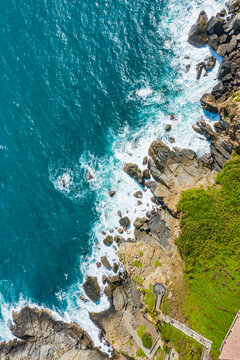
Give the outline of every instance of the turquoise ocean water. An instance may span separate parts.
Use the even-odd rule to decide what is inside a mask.
[[[66,320],[76,321],[90,332],[92,338],[97,339],[97,331],[88,319],[87,311],[107,308],[107,300],[103,295],[99,304],[84,304],[78,299],[83,292],[81,285],[88,273],[97,274],[100,283],[104,269],[96,270],[96,263],[101,255],[107,254],[111,262],[117,258],[114,248],[106,249],[102,243],[101,230],[116,229],[118,221],[117,212],[119,208],[133,220],[136,215],[136,200],[131,194],[139,188],[122,171],[125,162],[132,161],[140,164],[152,139],[161,138],[169,144],[169,138],[164,129],[169,120],[169,114],[174,113],[178,120],[173,126],[172,134],[175,138],[177,146],[190,146],[201,154],[208,150],[208,144],[192,132],[191,125],[203,115],[198,100],[202,93],[213,86],[216,71],[196,83],[195,76],[195,64],[210,52],[207,48],[194,51],[186,42],[188,30],[202,8],[206,8],[210,16],[223,6],[223,0],[151,0],[147,1],[111,0],[89,1],[51,0],[2,0],[0,4],[0,221],[0,294],[1,304],[0,327],[0,339],[9,339],[11,335],[7,328],[7,322],[11,316],[11,311],[26,303],[47,307]],[[150,207],[149,200],[150,194],[146,194],[142,206],[137,211],[142,214]],[[111,189],[118,190],[115,199],[110,199],[107,192]],[[90,170],[94,177],[90,183],[86,179],[86,174]],[[191,62],[191,70],[187,75],[184,66]],[[67,186],[62,187],[62,177],[66,182]],[[190,55],[190,60],[184,59],[184,55]]]

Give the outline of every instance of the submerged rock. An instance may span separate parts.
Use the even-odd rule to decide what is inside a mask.
[[[86,280],[83,285],[83,288],[87,296],[95,303],[99,301],[100,297],[100,288],[97,279],[97,277],[88,276]]]
[[[113,197],[116,193],[116,191],[109,191],[110,198],[111,197]]]

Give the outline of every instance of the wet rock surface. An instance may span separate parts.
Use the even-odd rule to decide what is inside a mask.
[[[54,320],[50,313],[44,310],[40,310],[32,308],[26,306],[20,310],[20,312],[13,314],[13,323],[11,327],[12,334],[19,338],[7,343],[4,342],[0,344],[0,359],[9,360],[31,359],[40,360],[94,360],[104,360],[105,356],[95,349],[91,340],[87,334],[75,323],[69,324],[62,321],[58,321]]]
[[[195,131],[206,137],[207,140],[211,141],[210,148],[211,154],[204,157],[203,161],[209,167],[218,171],[221,171],[224,164],[230,157],[233,150],[240,152],[240,108],[239,104],[240,96],[239,90],[240,84],[240,4],[238,0],[227,2],[228,12],[223,9],[218,15],[213,17],[208,21],[206,29],[209,47],[223,57],[223,59],[219,67],[217,78],[219,81],[213,88],[210,94],[204,94],[201,99],[201,103],[204,110],[214,113],[220,113],[220,121],[214,125],[216,132],[212,131],[208,125],[200,121],[193,127]]]
[[[207,16],[205,11],[201,11],[197,20],[195,24],[191,27],[188,37],[188,42],[195,47],[200,48],[198,47],[203,47],[207,42],[207,30],[206,32],[207,26],[207,20],[208,22]]]
[[[98,302],[100,298],[100,288],[97,279],[97,277],[88,276],[86,280],[83,285],[84,290],[87,296],[94,302]]]

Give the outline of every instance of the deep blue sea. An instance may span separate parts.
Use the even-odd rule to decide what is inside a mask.
[[[197,82],[195,78],[195,65],[209,53],[208,48],[196,50],[188,45],[186,41],[188,30],[202,8],[206,8],[210,16],[223,6],[223,0],[149,0],[145,1],[115,0],[54,0],[1,0],[0,5],[0,255],[0,287],[1,301],[0,338],[8,339],[10,335],[6,325],[12,310],[26,303],[48,307],[67,320],[77,321],[87,329],[91,328],[85,315],[88,309],[101,309],[107,307],[107,301],[102,295],[100,304],[82,304],[78,297],[83,294],[81,284],[88,273],[97,274],[100,283],[104,269],[97,270],[95,263],[101,255],[107,254],[112,262],[116,257],[114,248],[106,249],[102,243],[102,230],[116,229],[118,221],[117,210],[121,210],[134,219],[136,205],[132,193],[139,187],[121,171],[126,161],[141,163],[151,141],[156,138],[161,138],[169,144],[169,136],[175,136],[176,146],[188,146],[201,153],[207,150],[208,144],[193,132],[191,126],[203,114],[198,100],[202,93],[213,86],[215,72]],[[175,114],[178,120],[173,126],[172,134],[167,135],[164,130],[171,113]],[[146,200],[138,211],[143,213],[150,206],[146,194]],[[117,190],[116,198],[111,199],[108,194],[110,189]],[[93,175],[93,180],[88,183],[86,176],[89,170]],[[191,62],[191,71],[187,74],[184,67]],[[184,59],[184,55],[190,55],[190,60]],[[62,178],[67,183],[62,187]],[[90,332],[94,338],[94,328]]]

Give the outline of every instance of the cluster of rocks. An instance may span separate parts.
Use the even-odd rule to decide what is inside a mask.
[[[210,147],[210,154],[206,154],[202,160],[204,162],[213,169],[218,170],[216,171],[221,171],[224,164],[230,159],[232,151],[232,147],[229,142],[228,136],[223,133],[228,127],[228,123],[222,119],[220,121],[214,124],[214,129],[215,127],[216,132],[213,131],[212,127],[203,120],[197,122],[193,127],[196,132],[203,135],[207,140],[211,140]]]
[[[211,94],[204,94],[201,99],[201,103],[204,110],[214,113],[220,113],[220,121],[214,124],[215,131],[205,122],[200,120],[193,128],[196,132],[202,135],[211,142],[210,147],[210,154],[207,154],[203,160],[214,170],[221,171],[224,164],[230,157],[233,149],[240,153],[240,119],[239,121],[240,108],[238,103],[240,99],[239,95],[240,79],[240,0],[233,0],[226,4],[228,8],[228,12],[224,9],[208,20],[206,13],[202,10],[196,23],[191,27],[188,40],[190,44],[196,47],[201,47],[208,43],[209,47],[224,58],[223,59],[218,70],[217,78],[219,81],[212,90]],[[202,69],[198,67],[198,77],[200,77]],[[202,61],[202,67],[204,68]]]
[[[220,82],[213,88],[212,93],[216,99],[220,98],[224,93],[236,89],[240,84],[240,74],[239,70],[240,60],[240,21],[239,4],[236,0],[228,3],[228,14],[225,9],[209,19],[205,11],[201,11],[196,23],[191,28],[189,33],[188,42],[195,47],[201,47],[206,44],[219,55],[223,57],[223,60],[220,66],[217,77]],[[209,70],[216,64],[210,57],[209,68],[206,60],[198,64],[197,77],[200,78],[203,69]]]
[[[8,343],[2,342],[0,345],[0,359],[7,360],[31,359],[40,360],[93,360],[91,359],[100,360],[105,359],[105,356],[95,349],[91,339],[76,323],[69,324],[62,321],[55,321],[50,313],[44,310],[34,309],[26,306],[17,313],[13,313],[13,324],[11,324],[10,329],[13,335],[18,337]]]

